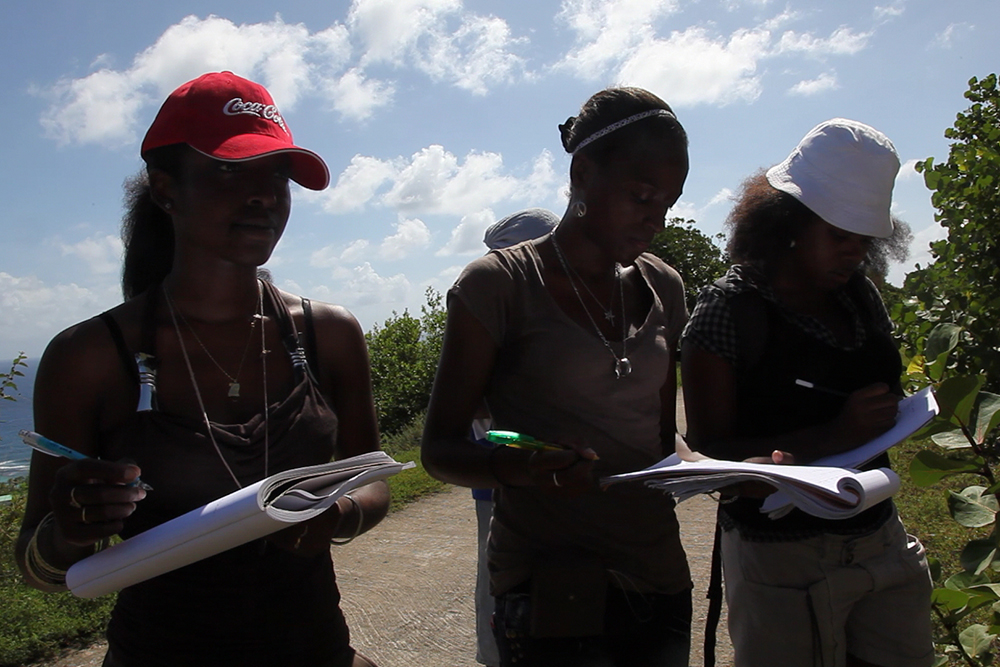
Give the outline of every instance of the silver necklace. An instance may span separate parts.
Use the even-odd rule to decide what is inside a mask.
[[[253,336],[253,332],[257,321],[261,318],[261,314],[255,314],[251,319],[250,330],[241,360],[235,376],[229,374],[225,369],[211,354],[194,329],[178,309],[177,315],[187,328],[210,360],[223,374],[229,380],[228,397],[233,398],[239,398],[240,394],[240,384],[238,380],[242,370]]]
[[[225,458],[215,438],[192,366],[179,327],[175,310],[164,285],[163,292],[182,354],[186,365],[209,438],[217,455],[238,488],[243,489],[242,485]],[[258,280],[258,305],[255,320],[261,320],[261,357],[263,381],[264,421],[264,478],[268,477],[269,463],[269,405],[267,387],[266,356],[268,352],[265,343],[265,328],[263,324],[263,306],[262,287]]]
[[[584,287],[587,292],[603,313],[604,319],[614,325],[614,317],[613,309],[614,301],[612,293],[610,302],[606,308],[602,303],[590,289],[586,282],[575,270],[572,266],[565,262],[560,251],[560,259],[567,274],[571,273]],[[619,267],[616,262],[615,271],[615,277],[620,292],[621,284],[619,277]],[[570,280],[576,290],[575,283],[571,277]]]
[[[558,259],[565,273],[576,296],[602,343],[615,359],[615,371],[616,379],[621,379],[630,375],[632,371],[632,365],[627,356],[626,340],[627,334],[627,320],[625,316],[623,290],[620,272],[620,266],[616,262],[615,271],[622,316],[622,356],[618,356],[607,339],[603,334],[588,309],[574,281],[570,266],[564,256],[554,234],[552,234],[551,239]]]

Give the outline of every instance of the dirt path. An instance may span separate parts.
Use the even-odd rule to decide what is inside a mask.
[[[343,597],[342,606],[352,632],[352,645],[383,667],[475,667],[474,606],[473,593],[476,564],[476,526],[473,502],[467,489],[455,488],[423,499],[386,518],[377,529],[342,547],[334,547],[334,557],[338,580]],[[694,630],[691,665],[701,665],[704,621],[707,603],[704,597],[707,589],[715,516],[715,503],[701,495],[682,504],[677,510],[694,581]],[[100,644],[81,650],[68,651],[57,660],[36,667],[100,667],[105,647]],[[724,617],[720,627],[717,658],[719,666],[732,664]]]

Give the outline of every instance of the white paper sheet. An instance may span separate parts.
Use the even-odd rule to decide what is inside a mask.
[[[320,465],[283,471],[162,524],[74,564],[67,573],[67,584],[75,596],[87,598],[97,597],[195,562],[317,516],[330,507],[342,496],[352,490],[416,465],[398,463],[383,452],[371,452],[360,456]]]

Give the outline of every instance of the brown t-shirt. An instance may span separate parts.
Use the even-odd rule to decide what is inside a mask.
[[[501,346],[485,396],[495,429],[520,431],[543,440],[583,443],[597,451],[596,475],[603,476],[644,468],[665,457],[660,432],[660,389],[674,369],[668,360],[687,318],[682,282],[677,272],[651,254],[640,255],[635,264],[655,298],[644,323],[625,338],[626,352],[634,367],[630,376],[616,380],[613,357],[592,328],[583,327],[563,313],[545,287],[541,261],[533,242],[491,252],[468,265],[447,296],[460,299]],[[496,494],[489,546],[489,562],[494,596],[506,592],[555,560],[598,560],[621,588],[672,594],[692,587],[671,497],[638,484],[621,484],[570,499],[532,488],[500,488]],[[622,354],[621,343],[611,342],[617,354]]]

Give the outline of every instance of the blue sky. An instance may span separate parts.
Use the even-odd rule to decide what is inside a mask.
[[[0,262],[0,360],[22,350],[35,358],[57,331],[119,302],[121,183],[141,167],[137,144],[165,96],[178,85],[206,71],[228,69],[268,86],[299,143],[323,155],[334,177],[330,189],[318,194],[295,188],[291,222],[269,265],[282,288],[350,307],[366,330],[402,309],[419,310],[427,287],[445,291],[464,265],[482,251],[482,230],[496,219],[528,205],[564,210],[568,163],[556,128],[591,94],[611,84],[643,85],[670,102],[690,134],[692,167],[684,195],[671,214],[695,219],[706,234],[720,232],[733,193],[745,175],[782,160],[805,132],[822,120],[841,115],[871,124],[892,138],[904,164],[896,185],[894,209],[916,232],[911,261],[927,262],[926,243],[942,236],[914,161],[948,155],[943,132],[966,105],[967,80],[996,70],[1000,58],[994,27],[1000,23],[1000,2],[986,1],[662,0],[539,0],[529,3],[488,0],[391,0],[155,3],[98,0],[87,2],[12,0],[0,30],[1,77],[8,128],[0,142],[0,189],[5,207]],[[898,285],[908,267],[899,266],[889,276]]]

